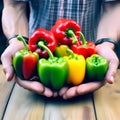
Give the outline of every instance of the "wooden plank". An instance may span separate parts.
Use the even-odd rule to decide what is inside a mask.
[[[112,84],[107,84],[103,87],[97,91],[96,91],[94,95],[95,105],[97,117],[98,120],[120,120],[120,70],[118,70],[118,74],[117,72],[115,83],[111,85]]]
[[[42,120],[44,109],[44,101],[39,97],[33,93],[20,87],[16,84],[13,91],[10,99],[5,113],[4,118],[3,120]]]
[[[92,98],[92,94],[89,95],[78,97],[75,99],[67,101],[62,101],[58,100],[54,101],[47,101],[46,104],[44,116],[44,120],[96,120],[95,118],[94,107],[93,109]]]
[[[92,100],[92,94],[84,96],[82,96],[73,100],[66,101],[62,100],[59,98],[48,99],[35,94],[18,86],[19,85],[15,85],[15,86],[8,104],[3,120],[64,120],[62,119],[69,120],[81,120],[79,119],[86,120],[95,120],[94,110]]]
[[[14,81],[10,82],[7,82],[5,79],[5,75],[2,70],[2,66],[0,64],[0,120],[2,120],[2,117],[4,113],[6,106],[10,96],[10,94],[14,84]]]

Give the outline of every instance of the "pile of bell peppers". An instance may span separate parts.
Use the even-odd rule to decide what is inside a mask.
[[[52,30],[47,30],[43,28],[39,28],[35,30],[29,38],[28,42],[28,46],[22,36],[18,36],[17,39],[23,42],[24,46],[24,49],[19,51],[14,55],[13,60],[13,65],[16,75],[22,79],[26,79],[28,80],[32,78],[34,76],[38,76],[41,83],[42,83],[46,86],[54,90],[58,90],[64,86],[65,85],[73,85],[71,86],[82,84],[85,78],[87,78],[88,82],[96,80],[99,81],[104,80],[104,78],[108,69],[108,62],[105,58],[101,56],[96,53],[96,47],[94,43],[92,42],[88,42],[85,38],[85,37],[81,31],[81,27],[80,26],[77,22],[72,19],[68,19],[60,18],[55,23],[51,29]]]

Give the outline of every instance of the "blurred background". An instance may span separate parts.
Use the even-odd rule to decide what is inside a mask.
[[[0,0],[0,57],[2,53],[3,52],[7,45],[7,42],[2,30],[1,18],[2,14],[3,4],[3,0]],[[1,64],[1,60],[0,62]]]

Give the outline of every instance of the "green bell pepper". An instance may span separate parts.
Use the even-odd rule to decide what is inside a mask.
[[[38,61],[38,66],[37,64],[38,71],[38,75],[40,79],[41,82],[46,86],[54,90],[58,90],[59,89],[63,86],[67,79],[68,75],[68,65],[66,59],[62,57],[58,58],[59,57],[54,57],[52,53],[48,48],[48,47],[45,46],[43,42],[39,42],[38,45],[40,47],[44,49],[48,52],[49,56],[49,58],[48,59],[42,58]]]
[[[93,55],[87,58],[86,61],[86,75],[89,80],[95,81],[98,80],[96,81],[100,81],[104,80],[104,78],[108,69],[108,63],[107,59],[97,54],[93,54]]]

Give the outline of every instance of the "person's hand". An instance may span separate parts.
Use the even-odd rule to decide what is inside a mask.
[[[16,83],[17,83],[22,87],[29,90],[37,93],[44,96],[49,97],[53,97],[57,96],[57,94],[52,92],[53,91],[49,89],[42,85],[41,83],[34,79],[27,81],[29,80],[22,80],[15,76],[12,64],[12,60],[13,56],[18,50],[23,49],[23,45],[22,42],[21,42],[14,40],[14,44],[13,41],[5,50],[1,56],[1,63],[2,61],[3,70],[6,76],[7,81],[10,81],[14,79]]]
[[[19,50],[23,48],[23,44],[19,41],[18,42],[15,38],[10,41],[11,43],[10,44],[5,50],[2,54],[1,56],[1,60],[3,68],[3,70],[6,76],[7,81],[13,80],[12,79],[14,75],[14,72],[12,64],[12,58],[15,53]]]
[[[77,86],[69,87],[71,88],[65,87],[64,87],[59,91],[59,95],[63,97],[63,99],[68,99],[72,98],[76,96],[83,95],[94,91],[98,89],[103,86],[106,82],[111,84],[115,81],[114,80],[117,70],[119,63],[119,61],[114,51],[113,50],[113,46],[110,42],[110,44],[108,43],[104,43],[100,45],[97,45],[96,47],[97,53],[102,56],[106,58],[107,59],[109,63],[109,67],[104,80],[103,82],[92,82],[81,84]]]
[[[33,77],[32,79],[28,80],[22,80],[17,77],[15,77],[15,79],[16,83],[20,84],[18,85],[26,89],[36,93],[43,96],[48,97],[57,97],[57,92],[54,92],[50,89],[46,87],[41,83],[39,82],[39,78],[37,77]]]
[[[119,60],[116,54],[113,49],[114,49],[114,47],[112,43],[104,42],[103,44],[97,45],[96,49],[98,54],[104,57],[108,60],[109,64],[109,68],[105,77],[105,80],[106,82],[111,84],[115,82],[113,81],[116,79],[114,79],[117,72],[117,69],[119,65]]]

